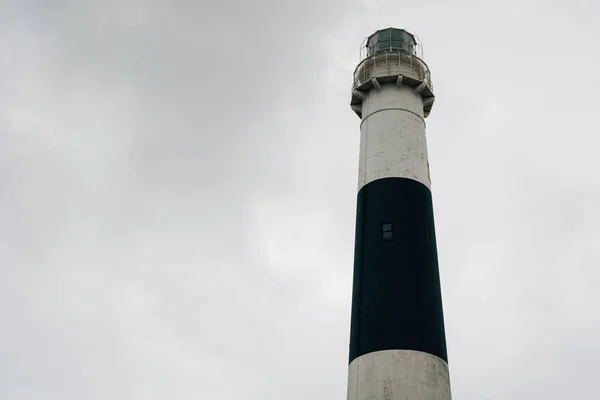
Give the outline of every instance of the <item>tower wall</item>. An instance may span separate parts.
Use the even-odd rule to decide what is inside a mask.
[[[361,125],[351,329],[348,386],[348,400],[450,400],[451,396],[445,335],[427,147],[425,118],[429,113],[433,100],[429,69],[420,59],[384,55],[373,56],[394,63],[396,70],[403,68],[419,72],[410,76],[394,75],[381,63],[367,75],[359,71],[371,61],[366,58],[356,70],[366,78],[356,80],[351,103],[353,109],[361,118]]]

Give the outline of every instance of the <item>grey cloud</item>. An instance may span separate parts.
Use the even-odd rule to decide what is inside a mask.
[[[438,99],[427,125],[454,398],[595,398],[593,358],[599,354],[597,296],[598,182],[593,95],[598,86],[593,2],[505,3],[502,7],[463,2],[460,7],[439,2],[405,5],[387,1],[341,2],[145,2],[133,1],[89,2],[14,2],[2,6],[0,102],[0,315],[0,397],[8,399],[135,398],[341,398],[345,397],[359,122],[348,107],[348,92],[361,38],[383,25],[402,25],[422,36]]]

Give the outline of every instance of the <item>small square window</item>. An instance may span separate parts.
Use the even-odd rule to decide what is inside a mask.
[[[382,226],[382,239],[385,240],[391,240],[392,238],[392,223],[383,223]]]

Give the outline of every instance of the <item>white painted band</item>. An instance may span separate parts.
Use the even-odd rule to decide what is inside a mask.
[[[448,366],[446,362],[438,357],[427,353],[409,350],[386,350],[366,354],[353,360],[349,367],[347,400],[451,400],[451,393]]]
[[[420,115],[409,109],[398,107],[391,107],[384,109],[376,110],[365,116],[363,118],[361,121],[361,127],[362,129],[362,125],[366,122],[369,117],[379,112],[396,110],[397,111],[402,111],[411,113],[417,117],[422,120],[424,126],[426,126],[426,123],[424,118]],[[362,107],[361,110],[362,112]]]
[[[371,89],[363,101],[362,114],[359,166],[359,179],[358,190],[368,183],[378,179],[395,177],[413,179],[431,188],[426,139],[426,132],[423,111],[423,101],[420,95],[415,93],[413,88],[406,86],[397,87],[393,84],[387,84],[378,89]]]

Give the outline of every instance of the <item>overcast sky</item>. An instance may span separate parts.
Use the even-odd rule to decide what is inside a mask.
[[[102,0],[0,0],[0,398],[4,400],[48,400],[227,399],[268,400],[345,399],[346,389],[360,121],[349,107],[350,86],[362,39],[377,29],[394,25],[419,35],[433,76],[436,100],[427,128],[453,399],[462,400],[599,399],[600,344],[600,125],[598,121],[600,4],[594,0],[409,2],[387,0],[219,1]]]

